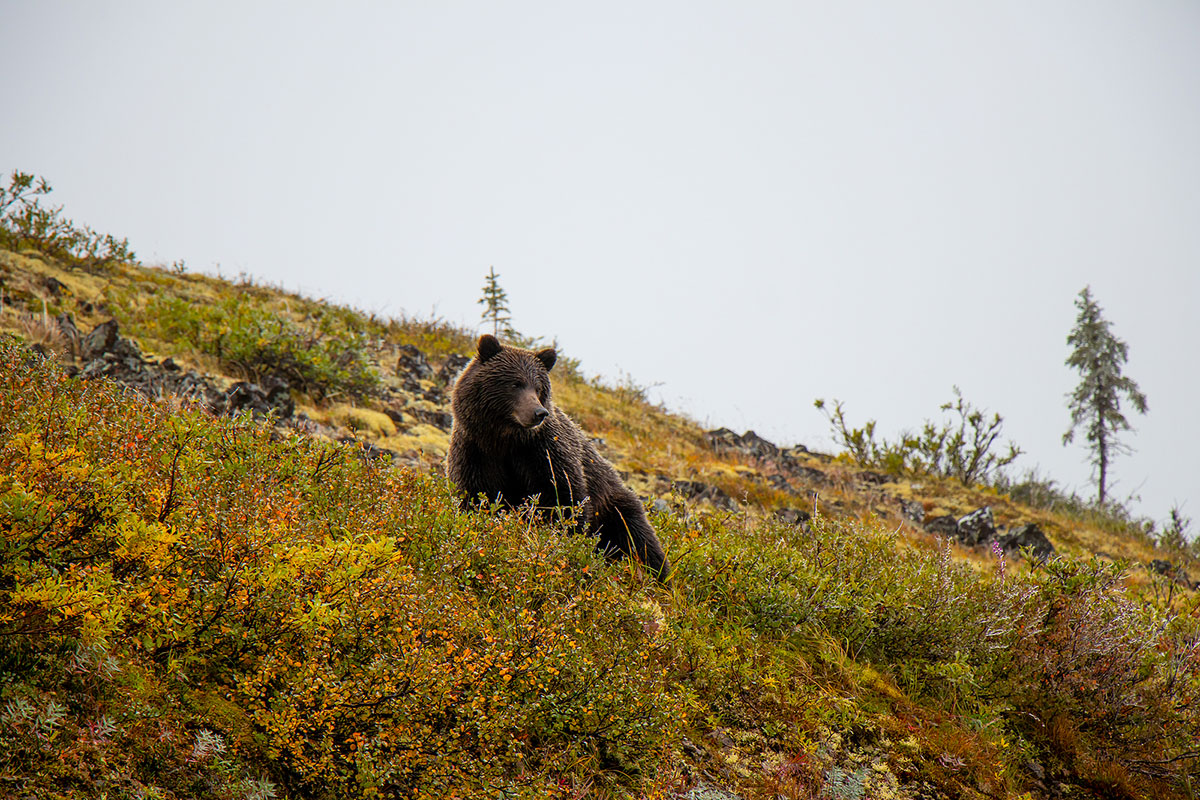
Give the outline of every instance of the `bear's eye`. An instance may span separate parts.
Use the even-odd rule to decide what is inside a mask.
[[[522,381],[518,380],[512,380],[511,384],[513,388],[522,388],[524,385]]]

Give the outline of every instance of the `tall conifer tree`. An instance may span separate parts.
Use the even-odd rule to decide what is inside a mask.
[[[1110,464],[1114,455],[1129,452],[1129,448],[1117,440],[1118,433],[1132,429],[1121,408],[1123,396],[1138,413],[1147,413],[1147,399],[1134,381],[1121,373],[1128,356],[1127,344],[1112,333],[1109,322],[1103,318],[1101,309],[1090,294],[1090,287],[1084,287],[1075,303],[1079,311],[1075,326],[1066,340],[1074,349],[1065,363],[1080,372],[1081,380],[1075,390],[1068,395],[1072,424],[1063,437],[1064,445],[1072,441],[1077,428],[1083,425],[1086,439],[1092,452],[1092,463],[1097,470],[1098,503],[1102,505],[1106,499]]]

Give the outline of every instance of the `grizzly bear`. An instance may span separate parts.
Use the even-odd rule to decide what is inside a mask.
[[[578,530],[598,536],[597,548],[611,558],[632,555],[663,582],[669,576],[669,563],[640,502],[577,425],[552,403],[549,372],[556,362],[555,349],[529,350],[501,344],[493,335],[484,335],[478,340],[477,353],[458,378],[452,393],[453,420],[447,464],[448,476],[462,494],[463,506],[468,506],[480,496],[512,508],[531,500],[539,509],[569,509]]]

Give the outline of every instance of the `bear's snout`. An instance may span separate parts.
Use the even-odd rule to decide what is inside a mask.
[[[514,416],[517,422],[524,428],[531,429],[540,425],[551,414],[541,402],[536,393],[532,391],[525,391],[519,399],[514,408]]]

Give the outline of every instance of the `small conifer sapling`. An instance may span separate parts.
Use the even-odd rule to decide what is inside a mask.
[[[494,267],[490,267],[483,289],[483,295],[478,303],[485,306],[481,319],[492,322],[492,335],[497,336],[503,335],[510,336],[513,332],[506,291],[499,285],[498,280],[499,274],[494,272]]]

